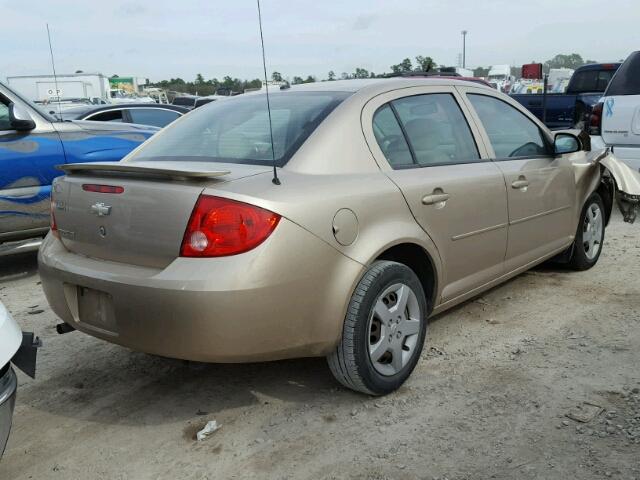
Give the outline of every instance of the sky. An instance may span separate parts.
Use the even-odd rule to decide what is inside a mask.
[[[400,0],[389,1],[357,0],[342,1],[332,0],[261,0],[268,72],[279,71],[286,77],[314,75],[322,80],[330,69],[339,75],[359,67],[379,73],[390,71],[389,66],[418,55],[431,56],[440,65],[456,65],[462,49],[461,29],[467,30],[467,67],[501,64],[519,65],[533,61],[544,61],[559,53],[579,53],[585,58],[601,61],[618,61],[640,47],[640,1],[634,0]],[[0,0],[1,29],[0,77],[52,73],[45,24],[49,23],[58,75],[79,70],[148,78],[152,81],[179,77],[192,81],[199,72],[207,79],[227,75],[244,79],[260,78],[263,74],[255,0],[107,0]]]

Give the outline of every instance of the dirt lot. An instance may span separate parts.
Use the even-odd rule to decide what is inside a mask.
[[[400,391],[385,398],[368,398],[336,386],[322,358],[250,365],[206,365],[152,357],[99,341],[78,332],[59,337],[54,330],[55,320],[40,290],[34,255],[0,259],[0,297],[25,330],[35,330],[44,340],[37,381],[21,375],[12,436],[0,467],[0,479],[110,479],[328,478],[521,479],[640,479],[640,225],[629,226],[616,217],[607,232],[607,241],[599,264],[589,272],[577,273],[541,266],[432,321],[422,360],[408,383]],[[195,432],[213,418],[223,427],[202,443],[194,441]],[[599,410],[583,402],[604,408],[595,418],[583,424],[566,416],[582,405],[580,413]]]

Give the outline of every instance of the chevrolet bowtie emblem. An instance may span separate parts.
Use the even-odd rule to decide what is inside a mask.
[[[96,215],[100,217],[109,215],[111,210],[111,206],[105,205],[104,203],[98,202],[91,206],[91,212]]]

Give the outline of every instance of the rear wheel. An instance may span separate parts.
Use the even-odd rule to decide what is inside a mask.
[[[593,193],[586,202],[581,215],[577,231],[573,248],[573,253],[570,262],[570,266],[577,270],[586,270],[594,266],[597,262],[601,253],[604,239],[605,224],[604,213],[604,206],[601,198],[598,193]]]
[[[427,303],[421,283],[413,271],[403,264],[387,261],[379,261],[372,265],[358,284],[350,302],[344,324],[342,338],[336,349],[328,358],[329,367],[337,380],[348,388],[372,395],[384,395],[399,388],[409,376],[419,360],[425,339]]]

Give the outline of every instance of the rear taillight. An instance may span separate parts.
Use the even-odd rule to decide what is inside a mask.
[[[57,225],[54,212],[56,204],[54,200],[52,198],[50,201],[50,229],[53,235],[59,238],[59,234],[58,232]]]
[[[196,203],[185,232],[181,248],[180,255],[184,257],[218,257],[238,254],[251,250],[266,240],[276,227],[281,217],[277,214],[265,209],[253,205],[224,198],[206,195],[201,195]]]
[[[589,120],[589,135],[601,135],[601,128],[603,107],[603,103],[597,103],[593,108],[590,115]]]

